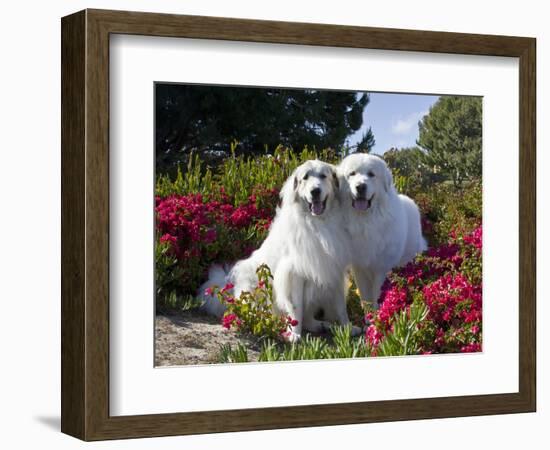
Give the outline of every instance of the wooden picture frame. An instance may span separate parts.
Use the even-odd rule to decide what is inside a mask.
[[[62,18],[62,352],[62,405],[61,427],[63,432],[85,440],[129,438],[345,424],[494,414],[532,412],[536,407],[536,291],[536,208],[535,39],[528,38],[344,26],[99,10],[86,10]],[[375,49],[513,57],[519,58],[519,122],[520,126],[519,153],[520,182],[519,191],[519,389],[518,393],[281,407],[236,410],[124,416],[109,416],[109,35],[118,33],[157,36]]]

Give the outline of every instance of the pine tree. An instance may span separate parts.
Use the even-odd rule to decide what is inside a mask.
[[[482,170],[482,99],[478,97],[470,97],[442,96],[430,109],[429,113],[419,123],[419,138],[416,143],[425,151],[423,162],[453,181],[454,186],[460,186],[465,180],[481,176]]]
[[[238,152],[252,155],[274,150],[280,144],[300,151],[304,146],[320,149],[329,147],[339,150],[344,146],[347,138],[362,127],[363,112],[369,101],[368,93],[306,89],[286,89],[167,84],[156,84],[156,112],[156,155],[157,173],[172,172],[179,163],[184,167],[191,152],[198,153],[202,159],[214,164],[230,154],[230,143],[239,141]],[[371,132],[365,144],[375,143]]]
[[[376,142],[371,127],[368,128],[368,129],[363,135],[360,141],[358,142],[357,147],[357,152],[367,153],[371,152]]]

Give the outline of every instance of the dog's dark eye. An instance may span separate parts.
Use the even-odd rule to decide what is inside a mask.
[[[304,174],[303,180],[307,180],[309,175],[307,173],[305,176]]]
[[[357,173],[354,171],[351,172],[347,175],[350,177],[355,175]]]
[[[371,171],[370,171],[367,173],[368,177],[373,177],[376,175]]]
[[[319,177],[321,179],[326,179],[326,175],[324,174],[320,174]]]

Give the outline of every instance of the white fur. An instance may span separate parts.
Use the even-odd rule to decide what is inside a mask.
[[[344,278],[350,255],[347,234],[342,224],[343,216],[335,168],[329,164],[316,160],[310,160],[299,166],[283,185],[281,192],[282,205],[278,208],[267,237],[261,246],[248,258],[237,262],[228,274],[220,267],[210,269],[210,279],[201,288],[200,294],[205,302],[204,308],[211,314],[222,316],[224,309],[217,299],[203,294],[206,288],[213,285],[223,286],[226,281],[234,284],[234,295],[239,296],[242,291],[251,291],[257,284],[256,268],[262,264],[268,264],[273,275],[274,301],[274,312],[292,316],[299,324],[290,330],[290,341],[299,340],[303,329],[315,332],[322,330],[334,321],[344,325],[349,323],[345,302]],[[327,322],[316,320],[313,316],[322,309]],[[320,189],[319,199],[316,203],[312,196],[312,189]],[[326,205],[321,213],[318,201]],[[311,204],[316,204],[319,208],[312,208]]]
[[[347,219],[345,223],[350,236],[352,253],[351,257],[353,273],[362,300],[373,302],[376,308],[382,284],[387,274],[391,269],[406,264],[427,247],[421,232],[420,214],[417,205],[407,196],[398,194],[393,184],[391,173],[386,164],[380,157],[366,154],[354,154],[345,158],[338,167],[343,203]],[[372,200],[367,210],[360,210],[356,207],[358,198],[362,198],[358,190],[361,184],[366,185],[366,194],[364,198]]]

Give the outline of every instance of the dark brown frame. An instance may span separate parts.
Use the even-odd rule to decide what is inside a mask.
[[[62,18],[62,370],[62,407],[61,428],[63,432],[85,440],[92,440],[190,434],[421,419],[526,412],[534,412],[536,407],[536,290],[536,224],[536,146],[535,99],[536,40],[532,38],[281,22],[99,10],[87,10]],[[520,125],[519,154],[520,161],[519,214],[519,393],[299,406],[238,410],[113,417],[109,415],[109,144],[109,35],[113,33],[358,48],[515,57],[519,58],[520,94],[519,109]]]

